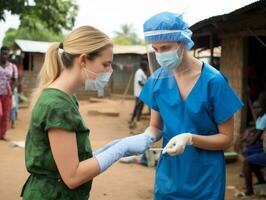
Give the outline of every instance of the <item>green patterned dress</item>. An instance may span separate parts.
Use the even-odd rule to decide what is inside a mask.
[[[39,98],[33,110],[32,116],[26,140],[25,153],[25,157],[26,167],[30,175],[23,187],[21,195],[24,200],[88,200],[92,182],[88,182],[72,190],[67,187],[62,180],[53,158],[49,142],[48,131],[51,128],[61,128],[67,131],[72,135],[75,131],[77,142],[79,160],[82,161],[92,157],[92,152],[90,143],[88,137],[89,130],[82,119],[79,110],[76,98],[56,89],[50,88],[46,88]]]

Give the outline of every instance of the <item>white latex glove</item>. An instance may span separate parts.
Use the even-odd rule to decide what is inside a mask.
[[[183,153],[186,145],[192,145],[192,134],[190,133],[182,133],[170,139],[170,140],[164,148],[162,152],[162,154],[168,153],[169,155],[174,156]]]

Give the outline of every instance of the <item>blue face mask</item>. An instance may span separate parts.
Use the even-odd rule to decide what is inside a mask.
[[[171,70],[179,66],[182,60],[182,56],[180,56],[177,54],[177,50],[173,50],[169,51],[161,53],[155,53],[157,62],[163,67],[167,68]]]

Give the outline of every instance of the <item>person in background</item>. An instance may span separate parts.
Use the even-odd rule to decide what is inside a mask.
[[[18,91],[16,86],[13,91],[12,98],[12,105],[10,115],[11,128],[14,128],[15,124],[15,120],[17,119],[19,106],[19,96]]]
[[[15,71],[16,71],[16,74],[18,74],[17,80],[17,84],[12,89],[12,104],[11,108],[10,117],[11,128],[14,128],[15,121],[17,118],[19,106],[19,93],[18,95],[19,79],[20,79],[19,77],[17,57],[15,54],[13,54],[10,59],[10,62],[14,64],[13,66]]]
[[[139,121],[141,116],[141,115],[144,105],[143,101],[139,99],[139,96],[145,83],[147,79],[147,73],[148,69],[147,66],[147,62],[143,61],[141,61],[139,69],[135,72],[134,83],[134,88],[135,104],[132,116],[130,122],[129,120],[130,127],[133,127],[135,123],[135,120]]]
[[[244,151],[245,155],[247,156],[251,155],[255,153],[259,153],[263,151],[263,146],[262,133],[266,126],[266,105],[265,107],[266,96],[265,92],[261,92],[259,96],[257,102],[256,100],[253,104],[254,109],[254,113],[256,117],[255,127],[256,131],[256,133],[252,139],[249,143]]]
[[[247,157],[244,162],[245,162],[244,167],[245,165],[245,181],[246,189],[245,194],[246,196],[250,196],[254,194],[252,177],[252,173],[254,173],[258,180],[258,182],[254,185],[259,185],[264,184],[266,183],[265,180],[263,173],[261,172],[261,168],[264,167],[266,167],[266,154],[264,149],[262,152],[258,153],[252,155]],[[266,134],[264,130],[264,135]],[[265,136],[264,137],[265,139]]]
[[[252,105],[251,109],[253,113],[254,117],[255,118],[251,121],[250,121],[248,126],[243,133],[243,138],[242,136],[240,145],[241,153],[245,158],[248,154],[256,153],[256,149],[258,149],[260,153],[260,151],[261,147],[257,148],[259,146],[254,146],[254,142],[255,144],[258,137],[257,136],[257,131],[255,126],[256,120],[261,111],[261,107],[259,101],[257,100],[255,100]],[[241,176],[239,177],[244,177],[244,163],[241,171],[239,175]]]
[[[6,140],[6,133],[8,129],[10,126],[10,114],[12,106],[12,97],[14,88],[15,88],[18,75],[17,73],[16,66],[10,62],[9,61],[9,48],[5,46],[2,46],[0,52],[0,103],[0,139],[2,140]]]
[[[258,100],[255,100],[252,105],[252,107],[251,109],[253,110],[254,116],[255,119],[249,122],[248,126],[245,130],[243,134],[242,133],[243,137],[241,139],[241,151],[245,156],[245,152],[247,148],[247,147],[253,144],[256,136],[256,126],[255,128],[256,119],[260,113],[261,112],[261,108],[260,104]]]
[[[261,184],[265,184],[265,180],[261,171],[261,167],[265,167],[266,166],[266,162],[265,145],[265,134],[266,126],[266,93],[262,92],[259,96],[258,100],[260,107],[260,111],[256,120],[256,134],[254,139],[252,143],[252,145],[248,146],[245,152],[246,156],[243,169],[244,169],[244,173],[246,188],[245,195],[249,196],[254,194],[252,180],[252,172],[254,172],[255,176],[256,176],[258,181],[255,185]]]
[[[21,56],[22,55],[18,56],[17,55],[16,65],[18,69],[18,85],[17,83],[18,87],[18,94],[22,94],[23,92],[23,75],[24,69],[23,60]]]
[[[245,133],[243,137],[244,147],[244,152],[245,156],[247,156],[252,155],[252,154],[261,152],[263,147],[262,146],[262,141],[261,137],[263,130],[264,112],[261,104],[263,104],[264,103],[259,101],[259,100],[255,100],[257,101],[254,101],[253,106],[252,104],[254,114],[256,118],[255,125],[254,133],[250,133],[250,135],[247,134],[246,136]]]

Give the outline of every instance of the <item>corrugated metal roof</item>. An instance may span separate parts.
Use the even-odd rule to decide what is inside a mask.
[[[201,58],[204,57],[209,57],[211,56],[211,52],[210,49],[196,49],[195,52],[196,50],[195,55],[195,57]],[[216,46],[213,50],[213,56],[216,57],[221,57],[221,46],[217,47]]]
[[[20,40],[18,39],[14,41],[16,42],[16,43],[23,52],[38,53],[46,53],[46,52],[51,44],[53,43],[51,42],[36,41],[26,40]],[[137,45],[126,46],[124,45],[115,45],[114,48],[114,54],[139,54],[141,55],[146,54],[146,48],[145,46]]]
[[[36,41],[26,40],[22,40],[18,39],[16,40],[15,41],[15,42],[23,52],[38,53],[46,53],[46,52],[51,44],[53,43],[51,42]]]
[[[114,54],[142,54],[140,55],[146,54],[147,51],[145,46],[137,45],[128,46],[122,45],[115,45],[114,48]]]
[[[265,18],[266,14],[266,0],[260,0],[245,6],[227,14],[215,16],[201,21],[197,23],[190,27],[193,33],[192,38],[195,42],[194,49],[201,48],[209,48],[211,38],[214,47],[221,45],[221,35],[234,34],[249,36],[254,36],[254,32],[258,31],[261,35],[263,30],[265,30],[266,24]]]
[[[214,24],[219,22],[223,23],[226,21],[232,20],[235,16],[256,11],[259,9],[264,10],[265,10],[266,2],[266,0],[257,0],[257,1],[235,10],[229,13],[228,13],[221,15],[213,16],[211,17],[198,22],[192,25],[190,28],[193,32],[201,31],[202,27],[204,30],[204,26],[206,26]]]

